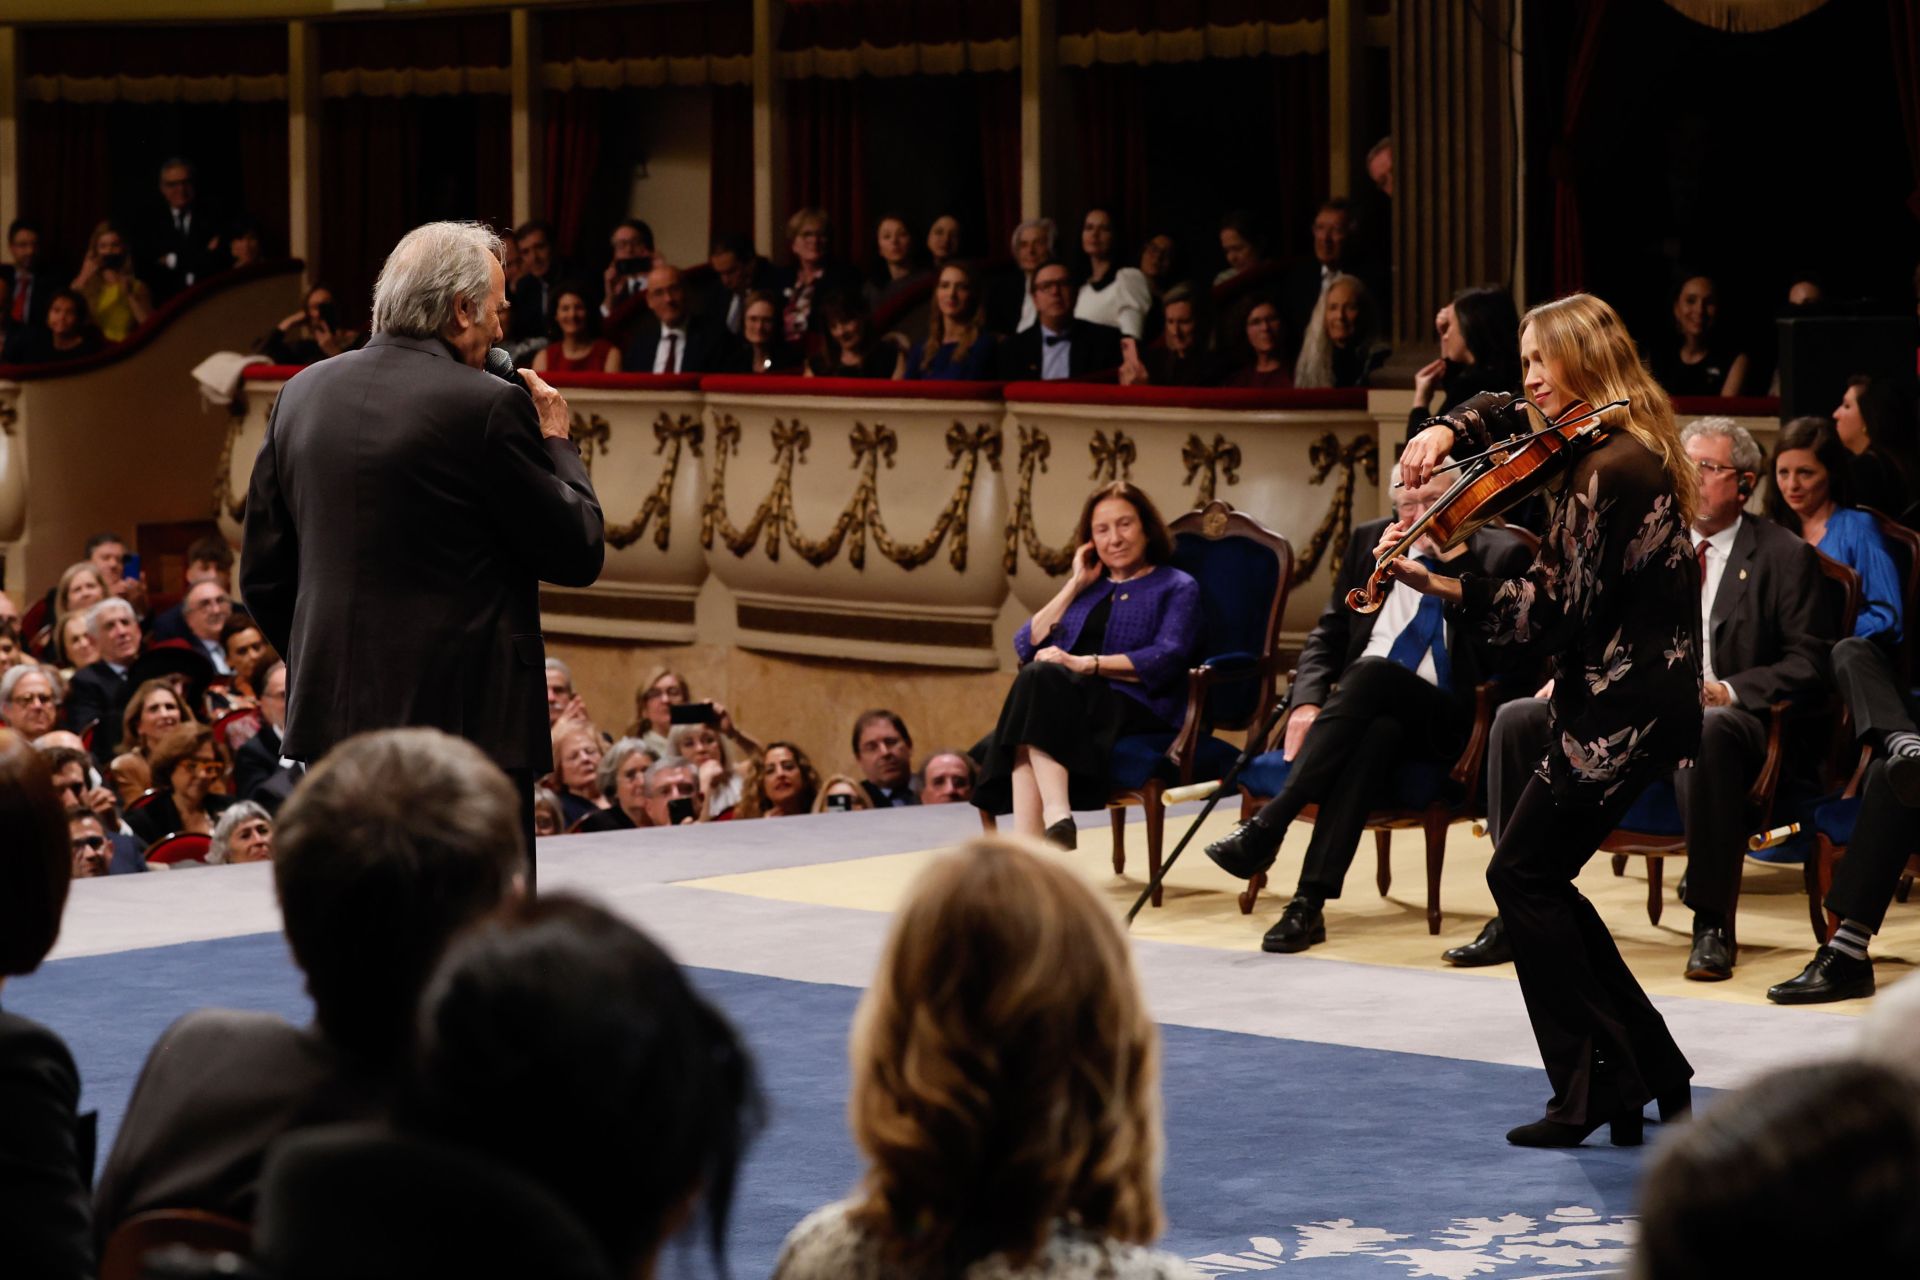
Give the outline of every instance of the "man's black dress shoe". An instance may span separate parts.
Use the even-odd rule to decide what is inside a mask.
[[[1703,929],[1695,934],[1686,965],[1685,978],[1697,981],[1723,981],[1731,978],[1734,965],[1733,950],[1724,927],[1715,926]]]
[[[1901,804],[1908,807],[1920,807],[1920,757],[1898,754],[1889,757],[1886,762],[1886,776],[1890,787]]]
[[[1610,1117],[1599,1117],[1586,1124],[1573,1124],[1544,1119],[1510,1130],[1505,1137],[1511,1145],[1529,1147],[1577,1147],[1603,1124],[1608,1125],[1610,1142],[1616,1146],[1637,1146],[1642,1144],[1644,1120],[1640,1113],[1633,1112]]]
[[[1767,995],[1770,1001],[1779,1004],[1813,1004],[1868,997],[1874,994],[1876,987],[1872,961],[1856,959],[1829,946],[1821,946],[1814,957],[1798,976],[1768,988]]]
[[[1270,867],[1275,860],[1283,832],[1271,829],[1256,817],[1236,825],[1228,835],[1206,847],[1205,854],[1217,865],[1236,878],[1249,879]]]
[[[1683,1082],[1677,1086],[1660,1094],[1656,1097],[1659,1120],[1664,1123],[1671,1123],[1687,1118],[1691,1112],[1691,1096],[1690,1083]]]
[[[1514,957],[1500,917],[1496,916],[1489,920],[1472,942],[1443,951],[1443,960],[1456,967],[1480,967],[1509,963]]]
[[[1046,839],[1063,849],[1071,851],[1077,849],[1077,828],[1073,819],[1069,817],[1049,825],[1045,830],[1044,835]]]
[[[1271,953],[1295,953],[1326,940],[1326,932],[1322,910],[1305,899],[1295,898],[1286,906],[1279,921],[1267,931],[1262,940],[1262,950]]]

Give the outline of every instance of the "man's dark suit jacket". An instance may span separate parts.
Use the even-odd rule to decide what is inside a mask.
[[[685,321],[685,347],[680,356],[680,371],[684,373],[716,373],[730,371],[740,359],[740,343],[724,328],[724,324],[695,315]],[[648,373],[652,371],[662,333],[658,319],[649,314],[646,320],[637,325],[623,352],[622,371],[629,373]]]
[[[198,203],[190,209],[189,230],[183,235],[177,228],[171,207],[161,200],[150,206],[137,223],[132,246],[140,279],[148,284],[156,300],[164,300],[188,287],[190,274],[194,284],[227,267],[232,262],[224,246],[228,225],[226,218]],[[169,269],[162,260],[169,254],[175,255],[175,265]],[[221,248],[209,249],[209,243],[217,237],[222,241]]]
[[[1838,636],[1838,613],[1826,589],[1815,550],[1796,535],[1769,520],[1744,515],[1719,584],[1710,617],[1711,659],[1716,678],[1731,686],[1741,707],[1760,715],[1777,700],[1804,704],[1820,698],[1829,680],[1828,656]]]
[[[72,272],[62,272],[43,261],[35,269],[30,283],[24,322],[30,331],[44,330],[47,314],[53,295],[65,286],[72,276]],[[19,277],[15,265],[0,265],[0,274],[8,279],[10,286],[9,294],[18,293]],[[12,300],[10,295],[8,306],[11,311]]]
[[[1120,329],[1083,320],[1076,317],[1070,323],[1069,376],[1075,378],[1118,368],[1122,358]],[[996,377],[1008,381],[1035,381],[1041,379],[1043,367],[1042,324],[1037,322],[1025,330],[1001,343],[997,353]]]
[[[0,1197],[0,1254],[8,1276],[45,1277],[49,1280],[89,1280],[95,1274],[93,1242],[90,1233],[88,1190],[94,1159],[94,1114],[77,1114],[80,1082],[70,1051],[54,1033],[34,1022],[0,1010],[0,1176],[8,1193]]]
[[[189,1013],[170,1026],[155,1044],[136,1083],[94,1196],[94,1230],[102,1243],[127,1217],[156,1208],[194,1208],[250,1222],[263,1161],[269,1145],[286,1133],[309,1126],[376,1117],[384,1110],[386,1082],[348,1067],[334,1048],[315,1031],[297,1028],[272,1015],[209,1008]]]
[[[381,727],[428,725],[471,740],[505,769],[549,768],[551,759],[538,593],[540,581],[583,587],[597,579],[603,560],[603,514],[574,444],[541,436],[533,404],[523,389],[461,362],[441,339],[380,334],[366,346],[302,370],[280,393],[253,473],[246,505],[243,588],[264,636],[289,662],[289,706],[283,753],[310,762],[350,734]]]
[[[66,705],[67,725],[75,732],[82,732],[88,724],[97,722],[92,744],[93,755],[103,766],[112,760],[120,741],[126,706],[132,692],[132,682],[128,676],[117,673],[103,660],[77,670],[70,683]]]
[[[269,781],[278,775],[292,771],[283,769],[279,762],[282,755],[281,735],[269,725],[263,725],[257,734],[242,745],[234,754],[234,775],[235,793],[240,799],[256,801],[274,813],[281,796],[262,790]]]
[[[192,642],[196,639],[187,624],[184,615],[184,599],[152,618],[149,636],[152,641],[178,640]],[[250,611],[236,600],[232,605],[231,618],[250,618]]]
[[[1344,603],[1348,590],[1365,585],[1375,566],[1374,550],[1390,521],[1379,519],[1355,528],[1337,572],[1328,605],[1303,645],[1290,695],[1291,705],[1324,705],[1341,673],[1364,653],[1380,614],[1355,612]],[[1487,526],[1469,537],[1466,554],[1438,571],[1455,577],[1470,572],[1497,578],[1513,578],[1525,573],[1533,557],[1520,538],[1506,530]],[[1446,623],[1447,645],[1452,667],[1452,694],[1465,705],[1471,703],[1476,685],[1496,676],[1508,676],[1506,665],[1514,655],[1469,636],[1463,644],[1455,611],[1449,609]],[[1516,673],[1504,693],[1507,697],[1531,695],[1540,683],[1528,673]]]
[[[861,784],[876,810],[897,807],[916,806],[921,803],[918,794],[912,790],[910,782],[897,789],[890,795],[878,785],[870,781],[863,780]]]
[[[693,314],[713,322],[724,329],[735,296],[720,280],[716,273],[704,273],[700,285],[689,290],[689,305]],[[772,263],[763,258],[755,257],[749,272],[747,291],[776,289],[777,273]]]
[[[1030,277],[1016,264],[1006,264],[986,274],[983,287],[987,327],[993,332],[1007,334],[1016,332],[1030,288]]]
[[[516,341],[547,336],[550,320],[548,313],[554,294],[568,277],[559,261],[555,258],[546,277],[546,306],[541,301],[541,279],[528,274],[522,276],[514,285],[509,295],[510,307],[508,313],[508,339]],[[597,290],[589,289],[587,300],[589,306],[598,306]]]

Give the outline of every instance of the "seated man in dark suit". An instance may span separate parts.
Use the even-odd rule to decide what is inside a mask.
[[[1035,319],[1032,283],[1034,274],[1055,256],[1057,229],[1052,219],[1043,217],[1020,222],[1011,237],[1012,263],[989,273],[985,281],[987,328],[996,333],[1015,334],[1029,327]]]
[[[412,1046],[415,1003],[448,940],[517,892],[524,869],[517,796],[505,776],[472,745],[434,730],[405,728],[360,735],[334,748],[282,810],[275,835],[274,876],[288,941],[313,999],[317,1025],[303,1030],[270,1015],[224,1010],[197,1010],[174,1023],[156,1043],[137,1083],[95,1193],[95,1226],[103,1242],[128,1217],[157,1208],[197,1209],[249,1221],[264,1154],[279,1136],[305,1126],[382,1116]]]
[[[727,370],[738,358],[738,342],[717,322],[689,313],[681,271],[656,259],[644,294],[649,317],[635,326],[622,354],[622,370],[629,373],[709,373]]]
[[[90,748],[103,767],[112,760],[122,736],[124,713],[133,685],[128,673],[139,654],[141,642],[140,627],[130,603],[117,597],[98,602],[87,611],[88,626],[101,655],[99,660],[77,671],[70,682],[66,706],[68,727],[80,734],[90,725],[96,726]]]
[[[1346,550],[1326,609],[1304,645],[1289,696],[1292,707],[1283,749],[1292,766],[1280,792],[1261,811],[1205,851],[1213,861],[1239,878],[1248,878],[1272,865],[1288,824],[1310,803],[1319,807],[1295,896],[1262,941],[1263,950],[1286,954],[1325,940],[1324,901],[1339,896],[1371,810],[1382,806],[1388,782],[1400,767],[1417,760],[1448,768],[1464,746],[1473,721],[1475,688],[1517,655],[1494,649],[1449,616],[1439,601],[1396,582],[1377,613],[1357,613],[1345,603],[1347,592],[1368,582],[1388,520],[1376,520],[1356,528]],[[1506,529],[1484,528],[1448,552],[1423,539],[1415,548],[1439,572],[1454,576],[1469,572],[1500,578],[1519,577],[1532,561],[1524,542]],[[1415,522],[1447,488],[1451,477],[1441,474],[1419,489],[1395,491],[1396,517],[1403,523]]]
[[[757,254],[750,238],[728,233],[715,239],[710,249],[709,263],[711,271],[691,301],[694,314],[718,324],[737,339],[743,335],[746,303],[749,293],[774,288],[776,271],[771,263]]]
[[[523,271],[510,292],[508,340],[516,343],[546,338],[554,291],[565,276],[564,267],[555,260],[553,246],[554,233],[551,225],[539,219],[522,224],[514,233]]]
[[[231,260],[222,242],[230,220],[198,199],[193,166],[181,157],[164,160],[159,173],[158,198],[136,223],[134,241],[138,254],[140,278],[150,284],[156,300],[163,301],[228,266]]]
[[[1765,759],[1769,706],[1775,702],[1813,703],[1828,689],[1827,653],[1839,630],[1813,549],[1774,521],[1742,514],[1763,456],[1749,433],[1727,419],[1690,422],[1681,435],[1700,472],[1700,491],[1691,537],[1703,561],[1701,634],[1706,708],[1700,747],[1691,767],[1677,771],[1673,779],[1687,842],[1687,903],[1694,909],[1693,940],[1684,976],[1701,982],[1731,978],[1734,957],[1725,922],[1735,897],[1753,823],[1767,817],[1748,813],[1745,798]],[[1549,712],[1545,698],[1518,699],[1501,708],[1489,737],[1489,795],[1490,831],[1497,842],[1509,811],[1549,745]],[[1512,958],[1497,918],[1472,943],[1445,953],[1450,963],[1469,968]],[[1800,742],[1823,741],[1820,735],[1803,735]]]
[[[265,669],[254,674],[253,680],[258,692],[258,705],[263,721],[261,729],[234,753],[234,787],[237,798],[258,802],[273,815],[300,775],[298,769],[282,764],[282,738],[287,706],[287,675],[285,663],[275,658]]]
[[[865,776],[863,786],[875,808],[916,806],[921,802],[913,788],[912,739],[903,719],[891,710],[877,709],[864,712],[856,721],[852,736],[854,754]]]
[[[1374,298],[1389,298],[1390,281],[1379,263],[1359,261],[1356,251],[1362,247],[1358,218],[1351,202],[1340,196],[1327,200],[1317,212],[1312,228],[1313,256],[1290,267],[1281,280],[1280,299],[1284,329],[1290,347],[1285,357],[1290,368],[1326,285],[1336,274],[1358,275]]]
[[[223,536],[209,535],[195,540],[188,548],[185,581],[189,591],[202,581],[215,580],[228,593],[232,591],[231,574],[234,561],[232,549]],[[150,634],[153,640],[188,640],[192,636],[185,613],[184,599],[151,619]],[[232,616],[248,616],[244,605],[233,603],[231,607]]]
[[[1121,332],[1116,328],[1083,320],[1074,316],[1074,290],[1069,270],[1064,264],[1050,262],[1033,273],[1033,298],[1038,319],[1035,324],[1002,343],[998,350],[996,376],[1009,382],[1077,378],[1118,368],[1122,361]]]

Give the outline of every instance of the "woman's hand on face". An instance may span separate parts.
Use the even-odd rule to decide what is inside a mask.
[[[1092,543],[1083,544],[1076,552],[1073,563],[1073,584],[1076,592],[1083,590],[1097,582],[1104,571],[1104,567]]]
[[[1400,484],[1407,488],[1419,488],[1431,479],[1434,469],[1444,461],[1454,446],[1455,436],[1450,426],[1436,425],[1424,429],[1409,442],[1401,454],[1398,466]]]
[[[1434,392],[1440,385],[1444,377],[1446,365],[1445,357],[1439,357],[1423,366],[1416,372],[1414,387],[1414,405],[1425,412],[1430,404]]]

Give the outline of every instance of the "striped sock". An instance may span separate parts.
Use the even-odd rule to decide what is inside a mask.
[[[1901,731],[1888,734],[1885,741],[1886,754],[1890,757],[1920,757],[1920,733]]]
[[[1829,944],[1833,949],[1858,961],[1868,960],[1868,946],[1872,931],[1865,926],[1848,918],[1840,924]]]

